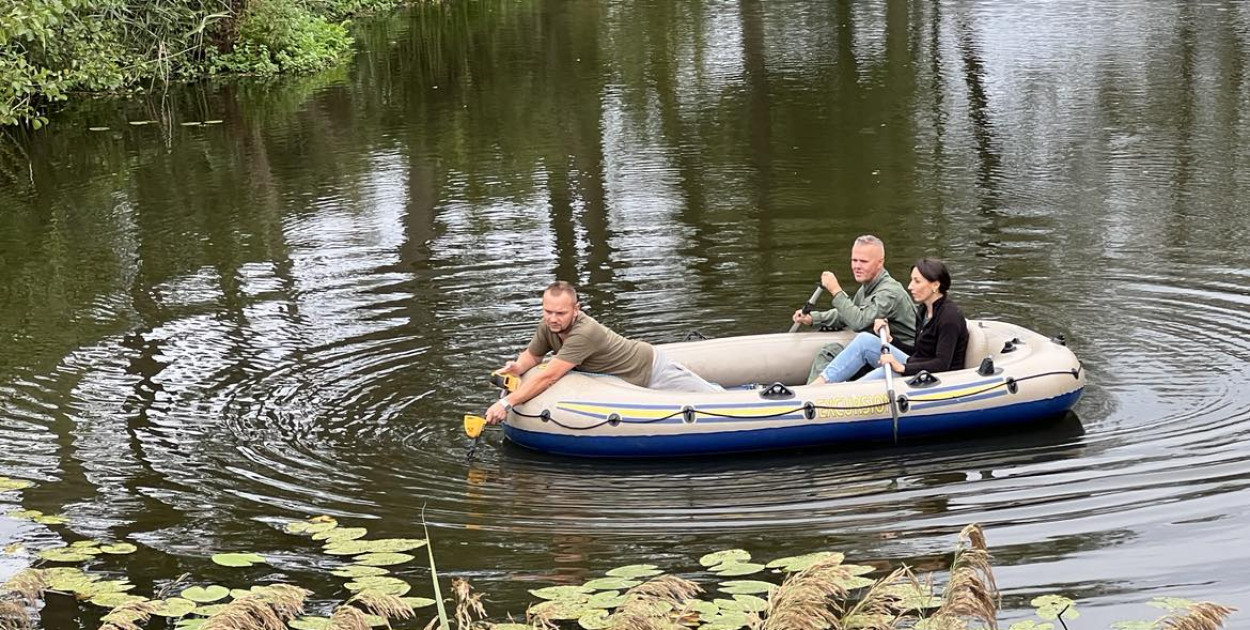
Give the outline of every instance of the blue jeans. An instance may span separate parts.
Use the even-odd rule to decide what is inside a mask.
[[[821,374],[826,382],[845,382],[866,366],[877,366],[881,355],[881,341],[878,336],[867,332],[859,332],[845,349],[834,358]],[[886,366],[881,366],[864,376],[861,380],[884,379]],[[909,358],[907,354],[890,344],[890,353],[904,366]]]

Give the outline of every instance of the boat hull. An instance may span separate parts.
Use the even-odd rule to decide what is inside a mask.
[[[520,406],[504,425],[506,438],[521,446],[558,455],[625,458],[668,457],[878,443],[1012,427],[1062,415],[1075,405],[1084,391],[1085,379],[1080,363],[1067,347],[1023,328],[999,322],[970,321],[969,368],[936,375],[940,382],[929,386],[911,385],[902,377],[895,378],[896,425],[884,380],[810,386],[800,385],[818,348],[831,341],[850,342],[848,333],[811,333],[730,338],[659,346],[665,353],[699,373],[730,386],[770,376],[793,384],[775,400],[761,397],[765,387],[713,393],[659,392],[630,385],[615,377],[572,372],[539,397]],[[995,372],[983,374],[976,369],[986,355],[995,361]]]

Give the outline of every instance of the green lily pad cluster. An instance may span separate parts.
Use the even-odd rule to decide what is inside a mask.
[[[629,603],[632,612],[639,612],[638,601],[631,601],[631,595],[621,593],[663,573],[657,565],[639,564],[620,567],[607,571],[605,577],[590,580],[582,584],[549,586],[530,590],[531,595],[541,600],[528,609],[527,616],[550,621],[575,621],[586,630],[595,630],[608,627],[614,611]],[[664,601],[645,602],[641,612],[657,617],[665,617],[680,625],[705,630],[733,630],[757,626],[769,609],[769,599],[782,585],[770,581],[746,579],[722,579],[715,589],[724,595],[708,599],[691,598],[677,605]],[[782,558],[763,564],[753,562],[751,554],[744,549],[728,549],[701,556],[698,562],[718,578],[739,577],[772,569],[774,573],[798,573],[819,563],[840,565],[836,577],[837,584],[848,591],[872,585],[875,581],[863,576],[876,570],[873,566],[842,564],[843,554],[826,551]],[[894,596],[919,609],[941,603],[929,592],[900,589]],[[532,627],[524,624],[495,624],[490,627],[499,630],[516,630]],[[876,620],[865,617],[847,620],[871,628]]]
[[[50,562],[67,562],[72,563],[83,562],[102,554],[121,555],[137,552],[137,547],[130,543],[104,543],[93,540],[75,541],[67,546],[48,549],[37,552],[35,556]]]
[[[749,575],[763,571],[766,565],[749,562],[752,554],[742,549],[730,549],[704,555],[699,560],[700,564],[719,576],[729,577]]]
[[[238,568],[248,567],[265,562],[265,557],[255,553],[246,552],[244,553],[219,553],[211,556],[211,561],[222,566]]]
[[[35,486],[34,482],[22,479],[15,479],[5,476],[0,476],[0,492],[14,491],[29,488]]]
[[[405,552],[423,548],[429,543],[426,539],[403,538],[367,539],[368,529],[361,527],[342,527],[335,518],[323,515],[289,523],[284,528],[289,533],[308,536],[315,540],[323,542],[323,552],[336,556],[353,556],[352,562],[332,572],[336,576],[354,579],[353,585],[358,589],[369,590],[364,584],[389,584],[382,592],[403,595],[392,591],[406,590],[387,581],[361,582],[362,578],[381,577],[390,573],[385,567],[395,566],[414,560],[415,556]]]
[[[18,520],[23,520],[30,521],[45,525],[62,525],[68,523],[69,519],[62,515],[46,515],[42,512],[37,510],[14,510],[5,514],[9,517]]]

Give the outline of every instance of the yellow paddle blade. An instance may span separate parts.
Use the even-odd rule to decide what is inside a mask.
[[[490,382],[495,385],[509,392],[514,392],[520,383],[520,379],[516,376],[511,374],[505,374],[498,372],[492,372],[490,376]]]
[[[481,416],[466,414],[464,416],[464,429],[469,438],[477,438],[482,432],[486,424],[486,419]]]

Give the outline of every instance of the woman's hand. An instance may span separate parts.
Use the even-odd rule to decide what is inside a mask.
[[[882,354],[879,360],[879,366],[885,366],[897,373],[901,374],[904,370],[904,365],[897,360],[892,354]]]

